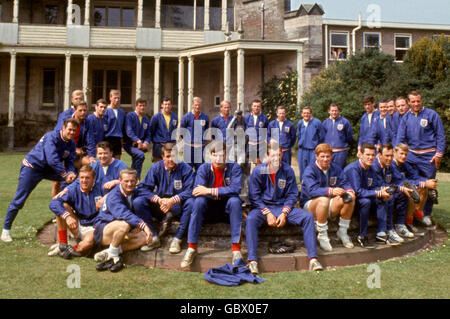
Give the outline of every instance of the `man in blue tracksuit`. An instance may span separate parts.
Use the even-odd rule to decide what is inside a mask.
[[[226,144],[220,141],[214,141],[210,149],[211,162],[207,162],[201,165],[196,175],[193,193],[195,199],[188,230],[188,249],[181,263],[182,268],[188,267],[192,264],[197,253],[197,248],[198,240],[202,226],[204,220],[210,222],[229,221],[231,229],[232,263],[243,256],[240,251],[241,228],[242,220],[242,203],[239,197],[241,186],[242,172],[240,167],[236,162],[226,162]]]
[[[136,185],[137,183],[137,173],[134,169],[128,168],[120,171],[120,184],[109,193],[104,201],[95,223],[94,228],[94,241],[97,248],[110,245],[108,248],[95,254],[93,259],[101,263],[96,266],[97,271],[109,270],[112,272],[120,271],[124,266],[120,254],[125,251],[136,249],[146,244],[151,243],[152,233],[147,224],[139,217],[135,214],[135,210],[132,204],[137,195]]]
[[[125,128],[126,134],[124,138],[123,149],[132,157],[132,163],[131,167],[137,171],[138,175],[138,179],[140,180],[142,168],[145,158],[145,154],[148,150],[149,145],[151,141],[150,132],[150,121],[145,114],[147,106],[147,101],[140,98],[136,100],[134,112],[130,112],[126,115]]]
[[[95,108],[95,112],[87,116],[86,120],[88,128],[87,137],[87,152],[88,156],[95,158],[97,150],[96,148],[98,143],[104,141],[105,135],[105,126],[103,123],[103,117],[106,111],[107,107],[107,102],[103,99],[99,99],[96,103]]]
[[[94,227],[95,219],[101,206],[104,194],[100,185],[95,183],[95,172],[93,168],[89,166],[84,166],[80,169],[78,179],[67,187],[50,202],[49,207],[52,212],[57,216],[58,222],[58,231],[59,243],[58,250],[61,256],[67,259],[74,255],[79,255],[73,253],[74,251],[80,254],[85,254],[93,247],[94,241]],[[75,247],[68,247],[67,236],[67,227],[74,236],[73,237],[81,240]]]
[[[103,118],[103,122],[105,130],[105,136],[104,134],[105,141],[107,141],[111,144],[113,152],[115,158],[119,159],[121,158],[123,141],[125,128],[125,119],[126,115],[122,108],[120,108],[120,91],[116,90],[111,90],[109,96],[110,102]]]
[[[138,196],[133,203],[137,215],[141,217],[147,224],[150,228],[153,234],[152,244],[141,247],[141,250],[146,251],[159,247],[162,234],[157,231],[152,220],[154,217],[162,220],[162,224],[167,223],[175,216],[180,219],[180,224],[169,248],[169,252],[175,254],[180,252],[182,239],[187,231],[194,201],[192,197],[192,192],[194,181],[194,174],[191,166],[183,162],[176,162],[176,155],[175,144],[171,143],[165,143],[162,150],[163,160],[151,166],[142,182],[138,186]]]
[[[162,145],[169,142],[174,144],[176,137],[174,132],[178,126],[178,121],[177,116],[172,110],[172,103],[170,98],[164,97],[161,104],[161,111],[156,114],[154,114],[150,121],[150,132],[151,140],[153,144],[152,150],[152,154],[153,162],[156,162],[162,160]]]
[[[74,161],[76,156],[76,147],[73,138],[77,130],[78,122],[74,119],[70,118],[65,121],[61,131],[52,131],[45,134],[41,139],[25,157],[20,170],[19,180],[15,196],[8,207],[4,222],[1,238],[4,242],[8,242],[12,241],[10,234],[11,226],[19,211],[24,205],[26,200],[33,190],[41,180],[46,179],[54,181],[64,181],[68,184],[72,183],[76,178]]]
[[[354,246],[347,233],[349,228],[355,204],[356,195],[342,172],[341,168],[332,162],[332,149],[330,145],[323,143],[316,146],[315,155],[316,161],[312,163],[306,168],[302,182],[300,198],[300,207],[314,215],[316,222],[317,239],[322,249],[326,251],[331,251],[332,249],[328,235],[328,218],[334,218],[339,216],[339,229],[336,234],[346,248],[353,248]],[[344,200],[345,196],[348,196],[350,200]]]
[[[234,134],[230,131],[236,129],[236,123],[233,119],[233,115],[231,115],[231,103],[228,101],[222,101],[220,104],[220,114],[211,120],[211,134],[214,135],[214,140],[218,141],[222,141],[226,143],[227,147],[227,153],[231,158],[232,154],[232,147],[234,143]]]
[[[446,149],[446,141],[444,127],[441,119],[436,111],[423,107],[422,97],[420,92],[414,91],[408,95],[411,110],[403,116],[398,130],[396,144],[403,143],[409,146],[407,162],[414,164],[418,170],[421,177],[428,179],[435,179],[437,170],[438,170]],[[424,217],[418,218],[421,223],[428,227],[432,226],[431,217],[433,202],[428,198],[423,211]]]
[[[376,148],[373,144],[363,143],[361,146],[361,155],[359,159],[345,167],[344,172],[345,177],[357,195],[355,209],[359,214],[359,234],[356,241],[361,245],[361,247],[370,249],[376,247],[368,241],[367,233],[368,222],[370,212],[375,210],[378,204],[381,204],[390,199],[390,194],[387,193],[386,190],[379,185],[379,180],[375,171],[372,166],[375,158]]]
[[[183,136],[184,148],[183,157],[184,155],[184,162],[188,164],[197,171],[199,167],[204,161],[204,154],[203,154],[206,142],[205,136],[205,132],[209,127],[209,116],[201,111],[202,101],[200,97],[193,97],[192,111],[185,114],[181,120],[180,127],[186,131],[181,131],[181,135]]]
[[[340,115],[340,107],[336,104],[332,103],[329,107],[329,111],[330,117],[322,123],[325,133],[324,143],[329,144],[332,148],[333,153],[332,162],[338,166],[343,170],[346,165],[348,149],[350,145],[353,141],[353,131],[350,122],[345,118]]]
[[[282,146],[283,154],[282,160],[290,165],[291,163],[292,154],[291,149],[294,145],[296,141],[296,132],[294,124],[290,121],[286,119],[286,107],[280,105],[277,109],[277,119],[270,122],[268,126],[268,143],[273,140]]]
[[[103,141],[98,144],[96,148],[97,150],[97,160],[90,165],[94,168],[96,177],[96,184],[99,184],[105,193],[109,192],[113,188],[119,183],[120,171],[129,167],[122,161],[113,157],[112,148],[109,142]]]
[[[294,207],[298,198],[298,189],[295,174],[293,170],[286,162],[282,161],[282,149],[278,144],[272,142],[268,149],[268,161],[255,167],[251,175],[249,185],[249,198],[253,208],[248,215],[246,221],[246,236],[248,252],[249,269],[254,273],[258,273],[257,260],[258,236],[258,230],[265,222],[271,227],[282,228],[286,223],[302,226],[303,238],[310,263],[310,270],[322,270],[321,264],[317,261],[317,256],[315,238],[314,219],[313,215],[301,209]]]
[[[256,99],[251,102],[251,113],[249,113],[244,116],[245,130],[249,138],[248,143],[246,158],[248,157],[249,163],[253,163],[260,164],[262,161],[266,153],[265,151],[267,146],[267,129],[269,122],[267,116],[262,113],[261,108],[261,100]]]
[[[72,117],[72,116],[74,112],[74,105],[79,102],[84,101],[84,94],[82,90],[75,90],[72,92],[71,99],[71,105],[68,109],[64,111],[59,114],[57,120],[57,124],[59,123],[61,128],[65,120],[66,119]]]
[[[360,129],[358,143],[358,157],[362,156],[361,155],[361,147],[363,143],[373,144],[374,145],[377,143],[374,130],[375,130],[380,115],[379,110],[375,109],[375,105],[376,105],[374,97],[368,95],[363,98],[363,104],[366,111],[362,116],[360,120]]]
[[[388,99],[381,99],[379,102],[379,118],[374,129],[374,133],[376,144],[379,147],[384,144],[391,143],[393,142],[394,136],[392,129],[392,118],[388,111]]]
[[[316,146],[323,142],[325,135],[324,129],[320,120],[312,117],[312,111],[311,107],[307,106],[302,109],[302,120],[299,120],[297,125],[298,151],[297,155],[299,171],[300,175],[300,181],[302,181],[302,177],[305,170],[310,163],[314,162],[315,158],[315,150]]]

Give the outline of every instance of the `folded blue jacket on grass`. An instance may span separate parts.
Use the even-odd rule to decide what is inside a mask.
[[[220,267],[210,269],[206,272],[204,276],[206,280],[212,283],[220,285],[229,286],[237,286],[248,282],[256,284],[257,283],[261,283],[267,281],[251,273],[249,269],[241,258],[240,258],[235,261],[234,266],[230,264],[226,264]]]

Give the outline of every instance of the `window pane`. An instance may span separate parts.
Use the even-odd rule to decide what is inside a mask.
[[[398,61],[403,61],[405,56],[407,52],[407,50],[395,50],[395,60]]]
[[[405,48],[409,49],[410,45],[410,38],[408,37],[397,36],[396,38],[395,36],[396,48]]]
[[[134,16],[134,9],[132,8],[122,8],[122,27],[135,27]]]
[[[105,26],[106,24],[106,9],[103,7],[95,7],[94,10],[94,26]]]
[[[163,27],[170,28],[189,29],[193,29],[193,6],[179,5],[162,5],[161,21]]]
[[[2,20],[2,5],[0,2],[0,23]]]
[[[114,8],[110,7],[109,9],[108,7],[108,26],[116,27],[120,27],[120,8]]]
[[[210,7],[210,29],[213,30],[221,30],[221,25],[222,21],[221,14],[221,8],[219,7]]]
[[[130,71],[122,71],[121,74],[121,104],[132,104],[132,72]]]
[[[93,102],[95,103],[98,99],[103,98],[105,98],[103,94],[103,84],[104,86],[103,79],[104,74],[103,70],[94,70],[93,73]]]
[[[57,20],[58,6],[52,5],[46,5],[45,8],[45,19],[44,23],[47,24],[57,24]]]
[[[54,104],[55,102],[55,90],[56,74],[56,70],[54,69],[44,69],[43,76],[43,103]]]
[[[346,47],[347,45],[347,34],[333,33],[331,35],[331,46],[341,46]]]
[[[230,27],[230,31],[234,31],[234,8],[227,8],[227,22],[229,22]]]
[[[107,70],[106,73],[106,95],[109,99],[109,96],[110,90],[114,89],[118,89],[118,71],[116,70]]]
[[[371,47],[377,47],[381,46],[378,44],[380,43],[379,34],[366,34],[365,36],[366,40],[365,42],[366,46]]]

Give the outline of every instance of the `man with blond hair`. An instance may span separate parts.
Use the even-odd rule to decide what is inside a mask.
[[[125,119],[126,115],[122,108],[120,108],[120,100],[121,96],[120,91],[116,90],[111,90],[109,96],[110,102],[105,113],[103,122],[105,126],[105,141],[107,141],[111,144],[113,152],[115,158],[120,159],[121,157],[122,151],[123,137],[124,139],[123,133],[125,129]]]

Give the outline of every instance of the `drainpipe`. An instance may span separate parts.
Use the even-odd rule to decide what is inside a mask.
[[[362,26],[362,17],[361,13],[359,13],[358,18],[358,27],[357,27],[352,30],[352,55],[355,55],[356,51],[356,31],[360,30]]]

